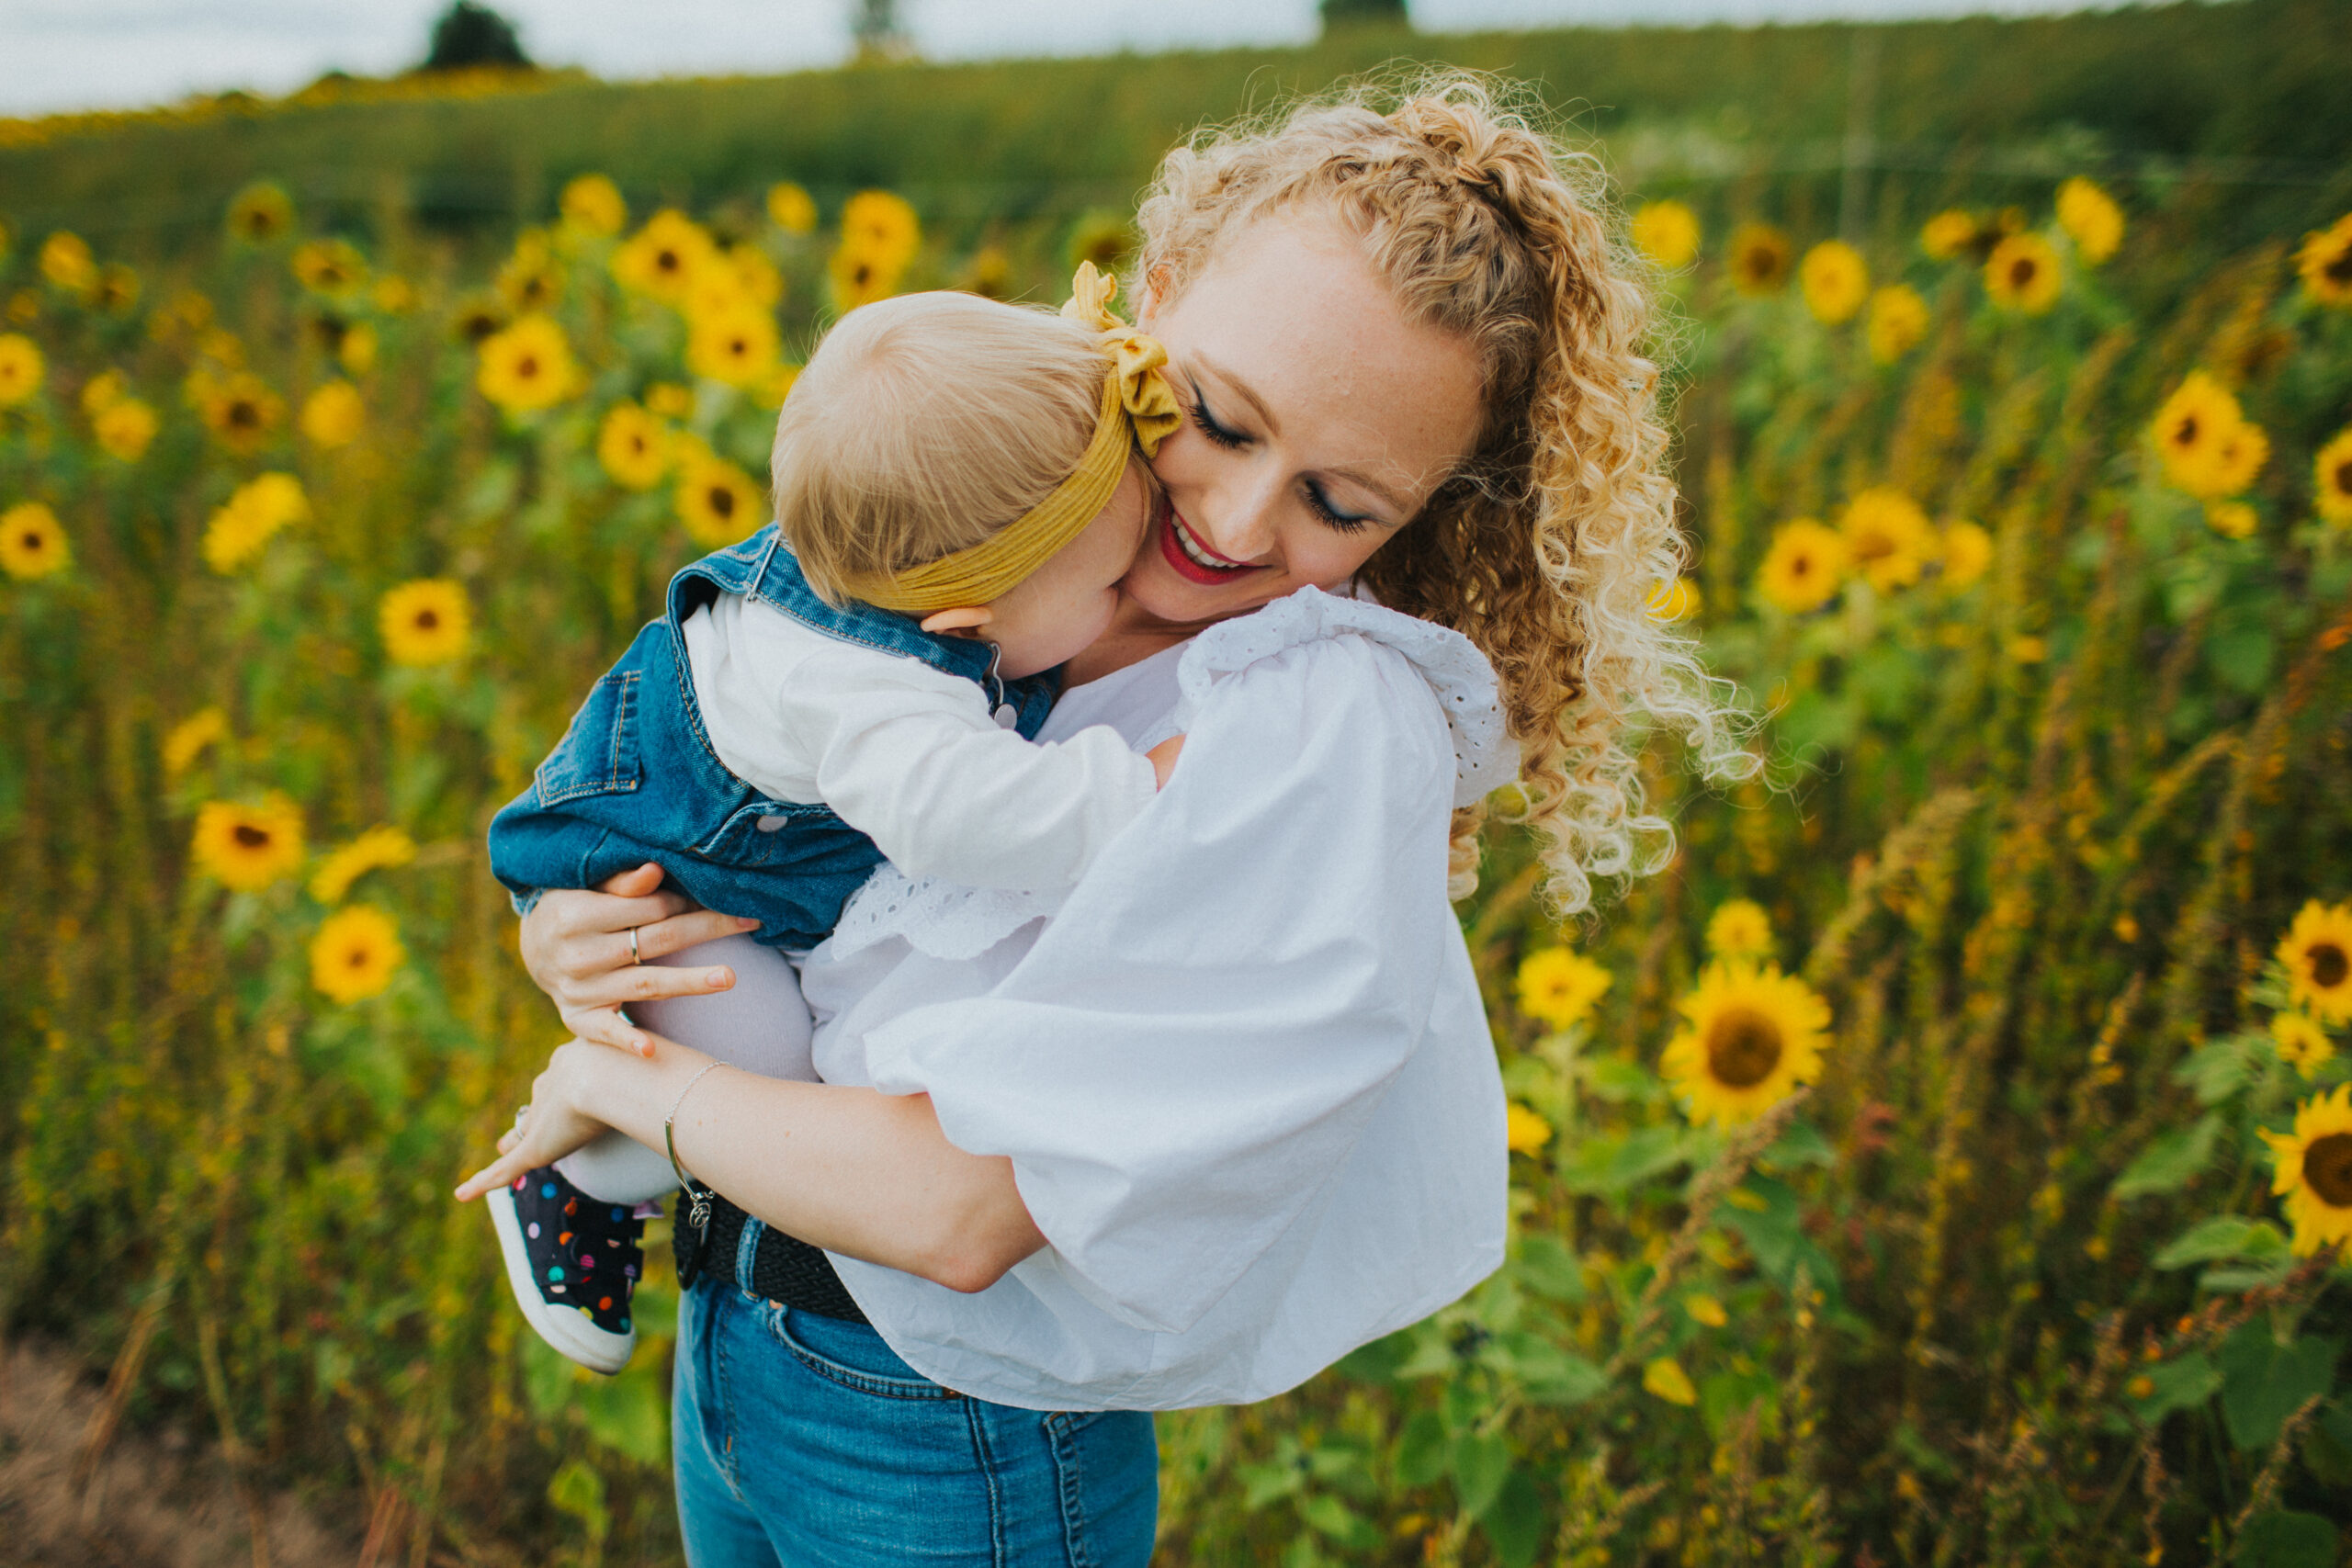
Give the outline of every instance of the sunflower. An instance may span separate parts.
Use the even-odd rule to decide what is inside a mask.
[[[707,453],[691,454],[680,466],[675,508],[691,538],[710,549],[739,542],[762,525],[763,496],[750,476],[731,462]]]
[[[2315,899],[2308,902],[2299,912],[2276,953],[2288,974],[2290,995],[2298,1005],[2327,1022],[2341,1024],[2352,1021],[2352,905],[2324,905]]]
[[[1510,1152],[1535,1156],[1552,1139],[1554,1129],[1545,1118],[1521,1104],[1514,1101],[1508,1103],[1506,1116],[1506,1142]]]
[[[550,317],[528,314],[481,342],[476,386],[487,399],[510,413],[536,412],[560,402],[571,390],[580,375],[562,330]]]
[[[200,710],[173,728],[163,742],[161,754],[166,775],[175,777],[186,772],[204,750],[228,737],[228,724],[225,713],[216,705]]]
[[[418,301],[416,288],[407,279],[397,275],[385,275],[378,279],[370,292],[370,301],[378,311],[389,315],[403,314],[414,308]]]
[[[1876,590],[1883,592],[1916,583],[1935,554],[1937,537],[1924,513],[1908,496],[1886,486],[1863,490],[1849,502],[1839,525],[1850,560]]]
[[[2295,1256],[2310,1257],[2330,1244],[2352,1243],[2352,1084],[2299,1103],[2290,1134],[2260,1131],[2277,1163],[2272,1192],[2286,1197],[2286,1212],[2294,1231],[2290,1248]]]
[[[786,233],[803,235],[813,231],[819,221],[817,207],[809,193],[797,182],[784,181],[771,185],[764,200],[771,221]]]
[[[2213,451],[2210,473],[2215,494],[2224,497],[2237,495],[2250,487],[2265,465],[2270,449],[2267,435],[2259,426],[2242,420],[2224,432]]]
[[[1977,581],[1990,566],[1995,546],[1990,532],[1973,521],[1956,520],[1943,527],[1940,545],[1941,580],[1946,588],[1954,592],[1963,591]]]
[[[1815,519],[1799,519],[1777,528],[1759,571],[1758,585],[1767,601],[1783,611],[1800,615],[1818,608],[1837,593],[1849,563],[1844,537]]]
[[[645,408],[654,415],[667,419],[685,419],[692,416],[695,408],[695,397],[692,389],[675,382],[658,382],[647,386],[642,399]]]
[[[2323,520],[2339,526],[2352,523],[2352,427],[2338,434],[2319,449],[2314,460],[2314,487],[2316,510]]]
[[[2294,1066],[2302,1077],[2309,1079],[2335,1055],[2335,1047],[2320,1025],[2304,1013],[2284,1010],[2273,1015],[2268,1027],[2279,1059]]]
[[[885,190],[870,189],[854,194],[844,206],[840,225],[843,247],[856,247],[870,254],[894,274],[902,271],[920,248],[922,236],[919,220],[913,208],[902,197]]]
[[[1829,240],[1811,247],[1799,265],[1799,280],[1808,310],[1824,324],[1841,324],[1858,313],[1870,296],[1869,267],[1859,251],[1840,240]]]
[[[38,345],[21,333],[0,333],[0,407],[20,403],[31,398],[44,383],[46,370],[45,360]]]
[[[1753,1119],[1820,1072],[1824,1033],[1831,1020],[1826,1003],[1799,978],[1782,975],[1776,965],[1717,960],[1703,970],[1696,988],[1677,1005],[1687,1023],[1665,1048],[1660,1067],[1687,1099],[1691,1120],[1726,1126]]]
[[[1747,898],[1734,898],[1719,906],[1709,920],[1703,942],[1711,957],[1725,960],[1759,960],[1771,958],[1775,944],[1769,917],[1759,905]]]
[[[2252,505],[2242,501],[2210,501],[2205,503],[2204,515],[2208,526],[2217,536],[2234,540],[2242,540],[2252,536],[2258,528],[2258,515]]]
[[[493,293],[476,291],[463,297],[457,302],[450,320],[451,334],[460,341],[478,347],[503,330],[509,323],[503,302]]]
[[[729,247],[720,257],[725,265],[711,269],[714,274],[728,276],[736,284],[739,297],[771,310],[784,300],[786,287],[784,276],[765,253],[752,245],[740,243]]]
[[[150,318],[148,330],[151,337],[160,342],[175,342],[198,338],[212,325],[215,309],[209,297],[195,289],[178,289]]]
[[[379,335],[374,326],[365,321],[352,325],[344,332],[334,350],[336,359],[346,373],[355,377],[367,375],[374,367],[379,348]]]
[[[836,311],[843,313],[890,296],[895,290],[901,270],[876,252],[845,243],[834,252],[828,265],[832,300]]]
[[[100,446],[113,457],[126,463],[136,462],[144,454],[159,428],[158,415],[153,407],[140,399],[124,397],[112,401],[98,412],[93,421],[93,433]]]
[[[1995,246],[1984,265],[1984,277],[1988,295],[1996,306],[2029,315],[2042,315],[2052,309],[2060,296],[2062,281],[2057,254],[2047,241],[2036,233],[2023,232],[2009,234]]]
[[[994,299],[1009,299],[1012,292],[1012,268],[1010,256],[1001,245],[992,242],[978,248],[969,259],[958,287],[966,291]]]
[[[1939,212],[1927,221],[1920,232],[1920,248],[1931,258],[1942,260],[1956,257],[1971,250],[1978,242],[1981,227],[1977,218],[1963,209],[1952,209]]]
[[[25,502],[0,512],[0,570],[19,581],[38,579],[62,570],[72,563],[69,541],[50,506],[37,502]]]
[[[1630,235],[1636,247],[1660,267],[1672,271],[1686,267],[1696,258],[1702,243],[1702,229],[1696,214],[1686,204],[1672,199],[1646,203],[1634,213],[1630,225]]]
[[[217,439],[232,452],[249,454],[262,446],[285,416],[284,400],[257,377],[240,370],[206,387],[201,407],[203,420]]]
[[[1729,246],[1729,266],[1735,287],[1742,295],[1765,296],[1778,292],[1786,281],[1793,248],[1785,232],[1771,225],[1748,222],[1733,233]]]
[[[100,283],[99,268],[87,243],[72,231],[61,231],[50,234],[39,252],[38,265],[44,279],[58,290],[86,299],[95,297]]]
[[[199,868],[223,885],[240,891],[261,890],[299,869],[303,857],[303,828],[299,811],[285,795],[273,792],[257,806],[221,801],[208,802],[198,809],[191,850]]]
[[[635,402],[621,401],[609,408],[599,425],[596,451],[600,466],[614,482],[629,491],[646,491],[659,483],[670,464],[670,438],[666,427]]]
[[[9,296],[6,309],[6,319],[19,324],[29,324],[38,321],[41,312],[41,305],[39,294],[31,288],[19,288]]]
[[[322,924],[310,947],[312,986],[334,1002],[345,1005],[377,996],[385,990],[407,956],[393,922],[382,910],[369,905],[356,905],[330,915]]]
[[[356,389],[350,382],[337,379],[323,383],[305,400],[299,421],[302,434],[316,446],[332,449],[348,445],[358,435],[365,423],[365,405]]]
[[[560,197],[560,209],[564,224],[578,233],[601,238],[618,233],[627,221],[627,205],[616,183],[606,175],[592,173],[576,176],[565,185]]]
[[[2231,432],[2245,423],[2236,399],[2203,370],[2190,372],[2160,407],[2149,425],[2168,480],[2191,494],[2202,497],[2226,494],[2221,487],[2220,468],[2222,450]]]
[[[666,209],[656,213],[644,227],[615,251],[610,266],[616,280],[629,289],[673,305],[683,303],[696,275],[718,254],[707,231],[680,212]]]
[[[84,385],[78,400],[85,412],[94,417],[127,395],[127,381],[120,371],[109,369],[90,378]]]
[[[362,832],[357,838],[323,857],[309,883],[311,896],[320,904],[331,906],[340,902],[358,877],[372,870],[392,868],[413,863],[417,849],[411,836],[396,827],[379,826]]]
[[[463,655],[470,641],[470,608],[461,583],[448,578],[410,581],[385,592],[379,604],[379,626],[388,656],[398,665],[428,666],[448,662]]]
[[[226,575],[257,556],[275,534],[286,526],[307,520],[311,514],[310,503],[297,479],[286,473],[269,471],[236,489],[227,502],[212,513],[201,547],[208,565],[217,572]]]
[[[231,237],[250,243],[263,243],[280,237],[290,230],[294,218],[291,201],[283,188],[272,182],[261,182],[247,186],[233,197],[228,209],[226,221]]]
[[[1924,298],[1909,286],[1897,284],[1878,288],[1871,296],[1866,325],[1866,338],[1871,359],[1882,365],[1895,363],[1925,338],[1931,320],[1929,308]]]
[[[541,231],[527,229],[519,236],[514,248],[498,272],[494,286],[510,310],[521,315],[551,309],[562,296],[563,273]]]
[[[1611,973],[1593,961],[1561,946],[1535,951],[1521,961],[1515,978],[1515,999],[1521,1012],[1556,1032],[1567,1030],[1587,1016],[1612,982]]]
[[[363,256],[349,242],[336,238],[307,242],[296,249],[290,260],[291,274],[305,289],[331,299],[349,299],[366,288],[368,271]]]
[[[2120,247],[2125,230],[2125,219],[2120,207],[2098,185],[2078,175],[2063,182],[2056,194],[2055,208],[2059,224],[2073,240],[2075,253],[2088,265],[2098,265],[2112,256]]]
[[[2338,307],[2352,306],[2352,214],[2347,214],[2324,230],[2311,232],[2298,254],[2297,265],[2306,292],[2315,302]]]
[[[687,367],[696,376],[744,389],[761,380],[775,367],[780,341],[773,315],[747,299],[728,309],[697,317],[690,322],[686,354]]]
[[[1667,624],[1676,623],[1698,615],[1702,604],[1701,592],[1695,581],[1686,576],[1658,583],[1645,599],[1645,609],[1651,619]]]
[[[135,307],[141,294],[141,282],[136,271],[126,264],[110,263],[101,270],[91,301],[100,310],[118,315],[128,315]]]

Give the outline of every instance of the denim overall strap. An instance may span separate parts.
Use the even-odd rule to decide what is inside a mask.
[[[840,605],[830,604],[808,585],[778,527],[772,523],[743,542],[713,554],[682,570],[671,582],[667,609],[673,628],[712,589],[752,598],[831,637],[918,660],[945,673],[971,680],[981,687],[992,707],[1012,703],[1019,734],[1033,740],[1059,693],[1057,680],[1045,676],[1001,682],[992,672],[995,650],[983,641],[927,634],[910,618],[854,602]]]

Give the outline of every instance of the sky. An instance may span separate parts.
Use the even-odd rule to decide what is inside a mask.
[[[415,62],[444,0],[0,0],[0,116],[169,103],[195,92],[243,88],[274,95],[294,89],[331,69],[381,75]],[[578,65],[612,78],[768,73],[835,63],[848,52],[850,0],[491,0],[519,26],[526,51],[544,64]],[[901,0],[900,12],[918,51],[927,59],[952,60],[1301,41],[1316,33],[1315,0]],[[1751,21],[2075,9],[2069,0],[1410,0],[1415,24],[1430,32],[1584,23]]]

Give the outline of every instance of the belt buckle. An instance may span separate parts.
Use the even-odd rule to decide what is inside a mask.
[[[709,1189],[684,1188],[680,1191],[685,1212],[677,1215],[673,1251],[680,1291],[691,1288],[705,1272],[712,1212],[712,1194]]]

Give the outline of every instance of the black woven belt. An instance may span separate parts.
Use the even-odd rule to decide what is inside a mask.
[[[859,1324],[867,1322],[823,1250],[767,1225],[756,1241],[748,1287],[754,1294],[802,1311]],[[689,1206],[683,1192],[673,1209],[673,1249],[681,1288],[692,1286],[702,1274],[739,1283],[737,1265],[741,1234],[749,1217],[741,1208],[714,1192],[708,1225],[699,1237],[688,1218]]]

